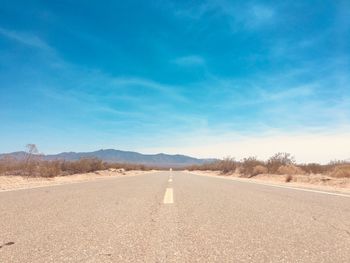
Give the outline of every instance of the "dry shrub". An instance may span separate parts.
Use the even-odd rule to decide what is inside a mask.
[[[219,162],[219,169],[222,173],[226,174],[225,173],[233,172],[235,171],[237,167],[237,163],[234,158],[227,157],[225,158]]]
[[[235,172],[236,169],[238,164],[235,160],[236,159],[229,157],[227,157],[222,160],[215,161],[210,163],[207,163],[199,165],[193,165],[185,168],[188,170],[191,171],[197,170],[206,171],[220,171],[224,174],[230,173],[231,172]]]
[[[63,161],[61,164],[61,170],[66,174],[86,173],[93,172],[98,170],[102,170],[106,169],[102,161],[96,158],[85,158],[75,161]]]
[[[256,173],[257,171],[259,175],[259,171],[257,169],[254,173],[254,169],[258,166],[263,166],[264,164],[263,162],[259,160],[255,157],[247,157],[249,158],[245,158],[241,161],[240,168],[240,173],[241,173],[246,176],[253,176],[258,174]]]
[[[268,169],[269,173],[273,174],[277,173],[278,169],[282,166],[293,165],[295,162],[294,157],[289,153],[276,153],[276,154],[269,158],[266,164],[266,165]]]
[[[308,163],[310,164],[305,164],[297,165],[302,169],[307,173],[310,174],[323,174],[327,172],[330,168],[330,165],[323,165],[316,163]]]
[[[15,174],[17,169],[19,169],[20,168],[18,162],[14,157],[10,156],[6,156],[0,159],[0,174],[4,174],[11,173]],[[21,166],[22,170],[24,167],[24,163],[22,168]]]
[[[277,174],[292,175],[305,174],[305,173],[302,169],[297,166],[293,165],[283,165],[285,166],[280,166],[277,170]]]
[[[346,165],[341,165],[337,166],[330,172],[330,176],[340,178],[350,178],[350,165],[348,164]]]
[[[261,174],[266,174],[268,173],[268,169],[264,166],[262,165],[258,165],[254,167],[252,172],[251,175],[251,176],[255,176]]]
[[[198,170],[203,171],[214,171],[219,170],[218,163],[218,161],[214,162],[211,162],[198,165],[193,165],[186,167],[187,170],[192,171]]]
[[[54,177],[59,175],[62,173],[61,166],[61,162],[59,161],[43,161],[39,163],[38,170],[37,169],[38,176],[45,177]]]

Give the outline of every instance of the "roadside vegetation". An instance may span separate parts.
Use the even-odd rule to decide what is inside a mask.
[[[266,161],[260,160],[255,157],[249,157],[238,161],[233,158],[229,157],[214,162],[201,165],[193,165],[186,168],[191,171],[197,170],[202,171],[220,171],[222,175],[236,174],[241,177],[250,178],[259,175],[267,174],[272,175],[285,175],[285,181],[290,183],[293,179],[293,176],[298,175],[324,175],[336,178],[350,178],[350,163],[345,161],[333,161],[327,164],[307,163],[309,164],[298,164],[290,153],[276,153],[267,160]]]
[[[17,159],[15,156],[9,156],[0,159],[0,175],[13,175],[29,177],[52,177],[94,172],[104,170],[121,170],[125,171],[138,170],[145,171],[155,169],[157,168],[139,164],[117,163],[110,163],[104,162],[96,158],[86,158],[74,161],[54,160],[50,161],[42,159],[42,154],[39,154],[37,147],[33,144],[29,144],[25,147],[27,148],[24,158]]]
[[[320,175],[327,176],[330,178],[350,178],[350,162],[342,161],[333,161],[327,164],[310,163],[306,164],[300,164],[296,163],[295,159],[290,153],[276,153],[265,161],[261,160],[254,156],[245,158],[239,161],[234,158],[229,157],[216,161],[199,165],[194,165],[184,168],[191,171],[216,171],[223,175],[229,175],[233,174],[241,177],[250,178],[262,175],[281,175],[285,176],[285,182],[292,182],[297,176]],[[29,177],[52,177],[95,172],[105,170],[129,171],[133,170],[146,171],[155,169],[159,170],[159,167],[153,167],[140,164],[120,163],[110,163],[104,162],[96,158],[86,158],[74,161],[56,160],[44,160],[37,148],[34,144],[28,144],[26,147],[25,155],[20,158],[13,156],[7,156],[0,159],[0,175],[7,175]],[[183,169],[175,168],[178,171]]]
[[[0,160],[0,175],[14,175],[30,177],[47,177],[64,176],[83,173],[87,173],[99,171],[104,170],[116,170],[116,169],[125,171],[138,170],[144,171],[151,170],[157,168],[143,165],[122,163],[107,163],[95,158],[86,158],[75,161],[68,161],[58,160],[50,161],[42,160],[39,158],[33,158],[30,162],[26,162],[22,160],[18,160],[11,158],[4,158]]]

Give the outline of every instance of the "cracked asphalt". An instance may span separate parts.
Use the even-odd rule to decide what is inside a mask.
[[[350,262],[350,197],[339,196],[281,188],[191,174],[183,172],[157,172],[157,173],[128,177],[113,178],[82,183],[6,192],[0,192],[0,262],[150,262]],[[168,188],[172,190],[171,202],[163,204],[165,192]]]

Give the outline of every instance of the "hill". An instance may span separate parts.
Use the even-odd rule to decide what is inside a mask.
[[[97,158],[103,161],[108,162],[131,163],[148,165],[164,167],[179,167],[197,164],[201,164],[213,161],[216,159],[200,159],[184,155],[171,155],[162,153],[156,154],[143,154],[136,152],[116,150],[112,149],[102,150],[104,149],[96,151],[90,152],[63,152],[58,154],[48,155],[40,155],[45,160],[62,160],[71,161],[78,160],[82,158]],[[10,156],[17,159],[23,159],[26,153],[22,151],[20,152],[16,152],[10,153],[0,154],[0,158],[3,158],[7,156]]]

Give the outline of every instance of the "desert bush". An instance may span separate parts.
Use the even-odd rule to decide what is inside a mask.
[[[234,172],[235,171],[237,167],[237,163],[234,158],[228,157],[227,157],[222,160],[217,162],[216,165],[218,166],[218,170],[225,174],[230,172]]]
[[[286,165],[280,166],[277,170],[277,174],[286,175],[296,175],[305,174],[305,172],[299,167],[295,165],[293,165],[289,164],[291,165]]]
[[[206,171],[221,171],[222,173],[226,173],[233,172],[236,170],[237,166],[238,163],[236,162],[234,158],[228,157],[226,157],[226,158],[212,162],[202,164],[198,165],[192,165],[184,168],[191,171],[197,170]]]
[[[267,167],[269,172],[273,174],[277,172],[277,171],[281,166],[285,166],[294,164],[295,162],[294,157],[289,153],[276,153],[276,154],[269,158],[266,164]]]
[[[244,158],[240,163],[239,169],[242,174],[247,176],[252,175],[253,175],[254,172],[255,167],[259,166],[263,166],[264,164],[265,163],[259,160],[255,157],[247,157],[249,158]],[[256,172],[258,172],[258,170],[255,171]],[[254,175],[258,175],[256,173]]]
[[[251,175],[251,176],[255,176],[261,174],[266,174],[268,173],[268,169],[264,166],[262,165],[258,165],[254,167],[252,172]]]
[[[186,167],[187,170],[192,171],[198,170],[202,171],[209,170],[213,171],[218,169],[216,163],[217,162],[209,162],[211,163],[207,163],[199,165],[191,165]]]
[[[219,161],[214,161],[216,162],[210,162],[198,165],[192,165],[185,168],[190,171],[199,170],[203,171],[208,170],[214,171],[219,169],[218,165]]]
[[[38,176],[45,177],[54,177],[62,174],[61,162],[59,161],[43,161],[39,163],[38,172]]]
[[[10,156],[6,156],[0,159],[0,174],[4,174],[11,173],[15,174],[18,173],[18,170],[23,169],[24,169],[24,163],[20,164],[19,163],[14,157]]]
[[[342,178],[350,178],[350,166],[349,164],[345,164],[343,165],[339,165],[335,167],[334,168],[330,173],[329,175],[333,177]]]
[[[69,174],[84,173],[93,172],[98,170],[102,170],[106,169],[102,161],[96,158],[82,158],[82,159],[75,161],[62,162],[61,165],[61,170]]]
[[[51,177],[69,175],[73,174],[82,173],[94,172],[99,170],[103,170],[112,168],[117,169],[122,169],[127,171],[134,170],[147,170],[156,169],[156,167],[152,167],[140,164],[131,164],[109,163],[105,163],[100,160],[96,158],[86,158],[75,161],[70,161],[56,160],[52,161],[42,160],[39,158],[31,158],[29,162],[27,159],[20,160],[10,157],[6,157],[1,159],[0,160],[0,175],[14,175],[36,177]]]
[[[323,165],[316,163],[311,163],[307,164],[303,164],[297,165],[302,169],[307,173],[310,174],[321,174],[325,173],[329,170],[330,166],[328,165]]]

